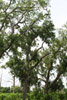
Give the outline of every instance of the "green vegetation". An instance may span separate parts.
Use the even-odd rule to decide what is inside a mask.
[[[21,100],[21,94],[12,94],[4,93],[6,94],[2,93],[4,94],[0,94],[0,100]]]
[[[13,87],[9,88],[11,87],[0,87],[0,93],[14,93],[12,92],[17,93],[22,93],[22,88],[17,86]]]
[[[12,75],[13,75],[14,79],[14,83],[12,88],[2,88],[1,85],[1,81],[0,84],[0,92],[4,93],[5,94],[0,94],[0,99],[3,100],[63,100],[61,99],[66,100],[67,98],[66,94],[66,90],[62,92],[61,92],[64,88],[62,81],[62,78],[66,76],[67,74],[67,24],[66,24],[60,29],[55,31],[54,25],[51,19],[50,15],[49,4],[49,0],[10,0],[6,1],[4,0],[0,0],[0,59],[3,59],[7,57],[9,58],[5,65],[1,66],[1,68],[9,68]],[[21,87],[15,87],[15,78],[16,76],[19,80],[21,84]],[[34,88],[31,92],[31,88],[33,85],[35,89]],[[44,84],[44,85],[42,84],[43,82]],[[56,34],[57,32],[57,36]],[[13,95],[12,93],[13,91]]]
[[[67,91],[67,90],[63,90],[59,92],[60,91],[52,92],[48,92],[50,93],[45,95],[44,96],[43,91],[41,91],[34,89],[32,93],[32,90],[31,92],[27,94],[27,96],[26,100],[67,100],[67,92],[64,91]],[[0,96],[0,100],[22,100],[22,94],[20,93],[1,93]]]

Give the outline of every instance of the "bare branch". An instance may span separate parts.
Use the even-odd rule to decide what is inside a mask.
[[[9,4],[5,10],[4,12],[6,13],[6,12],[10,6],[12,1],[13,0],[10,0]]]
[[[38,72],[39,75],[46,78],[46,75],[45,77],[44,73],[40,73]]]
[[[23,18],[23,16],[26,12],[25,12],[22,14],[22,17],[18,21],[16,24],[14,24],[14,26],[17,26],[19,23],[24,23],[26,20],[24,20],[22,21]],[[21,21],[22,21],[22,22]]]
[[[45,80],[41,78],[37,78],[40,80],[46,83],[46,80]]]

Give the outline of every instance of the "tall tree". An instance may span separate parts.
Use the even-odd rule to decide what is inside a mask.
[[[1,4],[0,12],[1,16],[0,20],[1,24],[0,26],[1,34],[1,39],[0,58],[5,54],[6,50],[7,52],[10,57],[10,59],[8,63],[7,62],[8,67],[12,68],[11,69],[11,72],[15,74],[21,80],[23,87],[23,100],[26,100],[26,96],[27,88],[28,83],[33,82],[29,80],[36,76],[36,69],[37,65],[41,62],[43,58],[50,54],[50,52],[45,52],[43,56],[41,56],[40,57],[39,52],[43,47],[43,43],[38,49],[37,44],[37,40],[38,38],[42,39],[42,41],[49,44],[51,39],[55,37],[54,36],[53,29],[54,31],[53,25],[49,18],[50,18],[49,13],[49,11],[47,7],[48,3],[48,0],[24,0],[26,1],[20,0],[11,0],[7,1],[1,1],[0,6]],[[31,49],[34,48],[34,50]],[[8,52],[7,50],[9,50]]]
[[[39,73],[40,77],[39,80],[43,81],[45,85],[44,88],[44,92],[47,94],[52,87],[56,85],[57,87],[56,83],[60,81],[58,80],[64,75],[66,75],[67,71],[67,43],[66,45],[67,41],[67,30],[66,32],[67,28],[66,30],[64,26],[64,28],[59,30],[59,32],[58,37],[57,37],[53,40],[52,41],[48,48],[49,49],[47,49],[44,51],[49,50],[51,51],[51,54],[44,58],[42,62],[40,64],[39,69]],[[41,52],[42,56],[44,52]]]
[[[27,89],[30,85],[35,83],[37,80],[37,67],[39,64],[43,59],[45,57],[50,54],[50,51],[45,52],[42,57],[41,55],[40,57],[39,52],[41,50],[43,50],[43,45],[44,43],[48,43],[49,44],[51,39],[54,38],[54,31],[53,33],[54,28],[52,22],[49,20],[44,20],[44,21],[41,25],[41,26],[36,25],[32,27],[31,28],[27,33],[20,36],[20,38],[18,34],[18,40],[15,42],[14,43],[11,48],[12,55],[10,57],[9,61],[7,62],[7,66],[10,68],[12,73],[16,75],[16,77],[18,77],[20,81],[21,79],[23,90],[23,100],[26,100],[26,97]],[[42,41],[41,45],[42,46],[38,45],[40,40]],[[36,79],[35,81],[33,80]]]
[[[18,46],[20,47],[20,43],[19,42],[21,41],[17,41],[22,38],[23,38],[23,41],[25,41],[25,43],[22,43],[23,50],[26,49],[27,49],[26,43],[27,36],[28,32],[32,29],[31,28],[37,24],[38,24],[49,15],[49,11],[47,7],[48,2],[47,1],[49,0],[24,0],[26,1],[22,0],[10,0],[6,1],[4,0],[0,0],[0,58],[2,58],[6,53],[6,51],[9,56],[11,54],[9,53],[11,49],[15,54],[16,54],[15,52]],[[25,100],[26,96],[23,96],[23,100]],[[25,94],[26,93],[22,94],[25,95]],[[26,48],[23,47],[25,46]]]

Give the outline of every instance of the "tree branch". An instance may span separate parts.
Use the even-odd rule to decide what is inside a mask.
[[[1,58],[6,51],[11,47],[14,42],[15,39],[12,39],[11,43],[7,46],[9,47],[7,47],[1,52],[0,57]]]
[[[35,20],[24,30],[22,32],[20,35],[21,35],[27,32],[28,31],[30,31],[28,30],[32,28],[31,27],[35,24],[38,19],[38,18]]]
[[[33,55],[29,61],[30,62],[31,62],[38,51],[43,48],[43,46],[44,42],[43,42],[41,47],[36,50],[35,51]]]
[[[6,12],[10,6],[12,1],[13,0],[10,0],[9,4],[5,10],[4,12],[6,13]]]
[[[49,52],[47,53],[43,56],[40,58],[41,59],[37,61],[35,65],[30,68],[30,70],[31,70],[37,67],[37,66],[44,58],[50,54],[52,53]]]
[[[46,83],[46,80],[45,80],[41,78],[37,78],[40,80]]]
[[[62,72],[58,73],[56,78],[54,80],[50,85],[49,88],[51,88],[54,83],[56,83],[59,78],[62,74]]]
[[[15,39],[12,39],[10,44],[3,50],[0,55],[0,59],[7,50],[12,46],[13,43],[14,43]],[[33,25],[37,20],[36,20],[27,27],[26,30],[23,31],[19,36],[21,36],[22,34],[26,33],[26,31],[28,31]],[[17,39],[17,38],[16,39]]]

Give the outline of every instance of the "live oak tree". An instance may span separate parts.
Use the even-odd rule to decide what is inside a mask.
[[[64,26],[66,27],[61,28],[58,33],[59,33],[57,37],[53,40],[52,41],[48,47],[49,48],[44,51],[40,53],[43,55],[44,52],[46,52],[46,50],[50,50],[51,52],[51,54],[45,57],[41,63],[40,62],[39,71],[38,74],[39,72],[39,80],[44,82],[44,92],[46,95],[49,91],[50,89],[51,91],[53,87],[58,85],[56,85],[57,83],[60,84],[60,83],[59,79],[66,75],[67,75],[67,43],[66,45],[67,41],[67,29],[66,28],[67,25]]]

